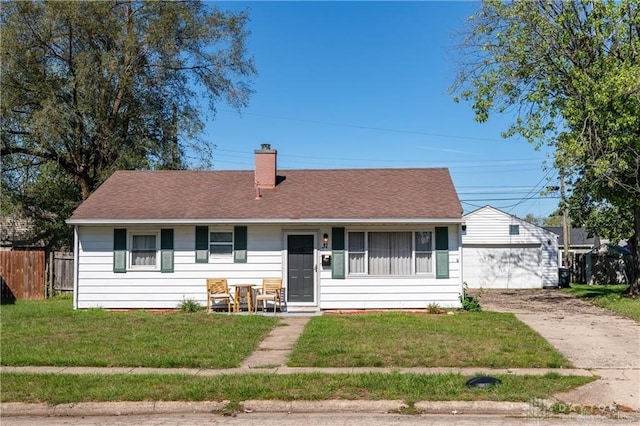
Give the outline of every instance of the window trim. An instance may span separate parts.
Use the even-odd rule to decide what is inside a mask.
[[[434,230],[420,230],[418,231],[413,231],[413,248],[412,252],[413,262],[413,269],[414,267],[413,275],[426,276],[431,276],[435,274],[434,270],[435,266],[434,257],[435,245]],[[429,263],[431,264],[430,272],[417,272],[417,254],[431,254]],[[430,233],[430,246],[431,246],[429,250],[422,250],[418,251],[416,243],[417,233],[427,232]]]
[[[360,229],[346,230],[345,258],[347,263],[346,272],[347,276],[352,277],[365,277],[369,278],[392,277],[436,277],[435,254],[435,231],[433,227],[427,227],[429,228],[404,230],[364,230]],[[409,275],[371,275],[369,272],[369,233],[398,233],[407,232],[411,233],[411,271]],[[417,272],[416,261],[416,234],[419,232],[431,232],[431,251],[421,251],[418,253],[431,253],[431,272]],[[349,249],[350,245],[349,239],[351,233],[364,233],[364,254],[365,258],[364,267],[364,272],[360,272],[352,273],[349,267],[349,261],[351,253]],[[360,250],[353,253],[363,253]]]
[[[509,235],[520,235],[519,230],[519,224],[510,224],[509,227]]]
[[[369,276],[368,271],[368,236],[367,231],[354,230],[352,231],[346,231],[347,237],[345,246],[346,250],[345,257],[347,260],[347,275],[352,276]],[[351,253],[358,254],[364,254],[364,272],[351,272],[350,267]],[[351,241],[350,240],[350,233],[363,233],[363,251],[351,251],[350,248]]]
[[[226,228],[213,228],[209,227],[208,234],[208,243],[209,259],[234,259],[235,245],[235,233],[233,228],[230,229]],[[211,234],[215,233],[231,233],[231,242],[211,242]],[[230,246],[230,253],[214,253],[211,249],[212,246]]]
[[[160,244],[160,229],[127,229],[127,271],[160,271],[160,257],[161,253]],[[155,261],[154,265],[135,265],[132,263],[133,257],[133,236],[150,236],[152,235],[155,239]]]

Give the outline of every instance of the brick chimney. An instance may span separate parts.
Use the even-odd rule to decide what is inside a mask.
[[[277,150],[271,148],[270,144],[262,144],[260,149],[255,150],[255,187],[259,189],[273,189],[276,185],[276,178],[277,168],[276,166]]]

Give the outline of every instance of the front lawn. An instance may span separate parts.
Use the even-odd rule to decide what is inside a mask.
[[[453,315],[435,315],[389,312],[339,316],[327,315],[313,318],[296,344],[289,365],[291,367],[470,367],[515,368],[544,368],[571,367],[570,363],[537,333],[515,318],[513,314],[488,312],[472,313],[457,313]]]
[[[366,374],[303,374],[281,375],[259,374],[227,375],[209,377],[176,375],[102,375],[28,374],[1,373],[2,393],[0,398],[2,402],[18,401],[56,404],[92,401],[220,401],[227,400],[237,402],[253,399],[296,400],[325,400],[332,399],[355,400],[402,400],[410,404],[417,401],[458,400],[528,401],[548,398],[553,394],[581,386],[596,379],[592,376],[561,376],[557,374],[537,376],[496,375],[503,383],[488,389],[468,388],[465,384],[470,377],[454,374],[427,375],[370,373]]]
[[[238,367],[243,359],[249,355],[277,323],[277,318],[254,315],[237,315],[197,313],[154,313],[142,311],[118,312],[96,309],[73,311],[70,298],[56,298],[42,301],[17,301],[12,305],[0,306],[1,328],[0,342],[2,365],[98,366],[224,368]]]
[[[277,318],[258,315],[238,315],[195,313],[154,313],[142,311],[115,312],[99,309],[73,311],[69,299],[54,299],[43,301],[17,301],[15,305],[5,305],[1,307],[2,329],[0,340],[3,365],[97,366],[223,368],[237,367],[278,322]],[[488,312],[447,315],[390,312],[340,316],[327,315],[312,318],[294,348],[289,366],[294,367],[443,367],[544,368],[571,367],[570,363],[537,334],[510,314]]]
[[[635,320],[640,322],[640,298],[625,297],[624,293],[628,287],[627,285],[593,285],[571,284],[571,287],[564,290],[582,299],[590,302],[597,306],[610,310],[618,314]]]
[[[99,309],[72,311],[70,300],[53,299],[45,301],[19,301],[1,308],[1,331],[2,365],[115,366],[220,368],[237,367],[280,320],[274,317],[199,313],[112,312]],[[472,400],[529,401],[586,384],[596,378],[551,374],[540,376],[495,375],[504,382],[492,389],[470,389],[464,385],[470,377],[454,374],[421,375],[392,373],[342,374],[302,374],[276,375],[257,372],[253,374],[235,374],[216,376],[164,375],[92,375],[0,373],[2,401],[44,402],[54,404],[84,401],[204,400],[237,402],[252,399],[305,400],[347,399],[352,400],[403,400],[408,403],[424,400]],[[434,315],[392,312],[358,315],[313,317],[294,349],[290,366],[347,367],[351,366],[428,367],[569,367],[569,363],[534,332],[509,314],[491,313],[457,313],[453,315]]]

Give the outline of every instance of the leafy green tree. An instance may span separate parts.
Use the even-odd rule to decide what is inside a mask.
[[[629,228],[620,232],[629,236],[633,255],[632,280],[629,293],[640,294],[640,259],[638,245],[640,234],[640,4],[632,0],[613,1],[551,0],[508,2],[490,0],[472,17],[460,47],[460,69],[453,89],[462,99],[470,101],[478,122],[486,121],[491,113],[510,113],[515,117],[503,136],[521,135],[538,147],[547,144],[555,147],[555,166],[562,170],[568,181],[570,210],[575,214],[574,223],[579,223],[587,217],[612,209],[630,220],[619,222],[630,224]],[[601,236],[606,233],[599,229],[591,229]],[[592,222],[592,226],[604,226],[603,223]]]
[[[628,238],[633,225],[633,199],[621,200],[615,205],[601,201],[596,197],[592,195],[593,189],[585,185],[588,181],[582,180],[577,183],[571,196],[567,201],[568,210],[571,217],[586,228],[588,232],[615,242]]]
[[[1,10],[1,143],[3,196],[22,207],[25,214],[42,222],[57,221],[50,231],[64,228],[63,219],[116,169],[151,168],[183,168],[193,165],[207,165],[214,145],[196,137],[203,126],[202,109],[207,107],[214,112],[216,103],[225,102],[235,108],[245,107],[251,93],[250,79],[255,73],[254,65],[245,48],[247,14],[223,11],[199,1],[162,2],[158,1],[113,0],[103,1],[46,2],[34,1],[3,2]],[[59,202],[53,202],[55,197],[63,197]]]
[[[541,218],[536,216],[532,213],[527,213],[523,219],[526,222],[539,226],[541,226],[542,222],[542,220]]]
[[[562,213],[560,210],[556,210],[542,220],[542,226],[547,227],[557,227],[562,226]]]

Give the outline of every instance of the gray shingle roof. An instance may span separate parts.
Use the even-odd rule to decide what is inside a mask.
[[[70,223],[101,220],[142,220],[146,221],[177,220],[265,220],[356,219],[445,219],[460,220],[462,208],[448,171],[444,168],[414,168],[408,169],[283,170],[278,171],[278,184],[274,190],[262,189],[260,198],[256,199],[254,171],[117,171],[94,192],[72,215]]]

